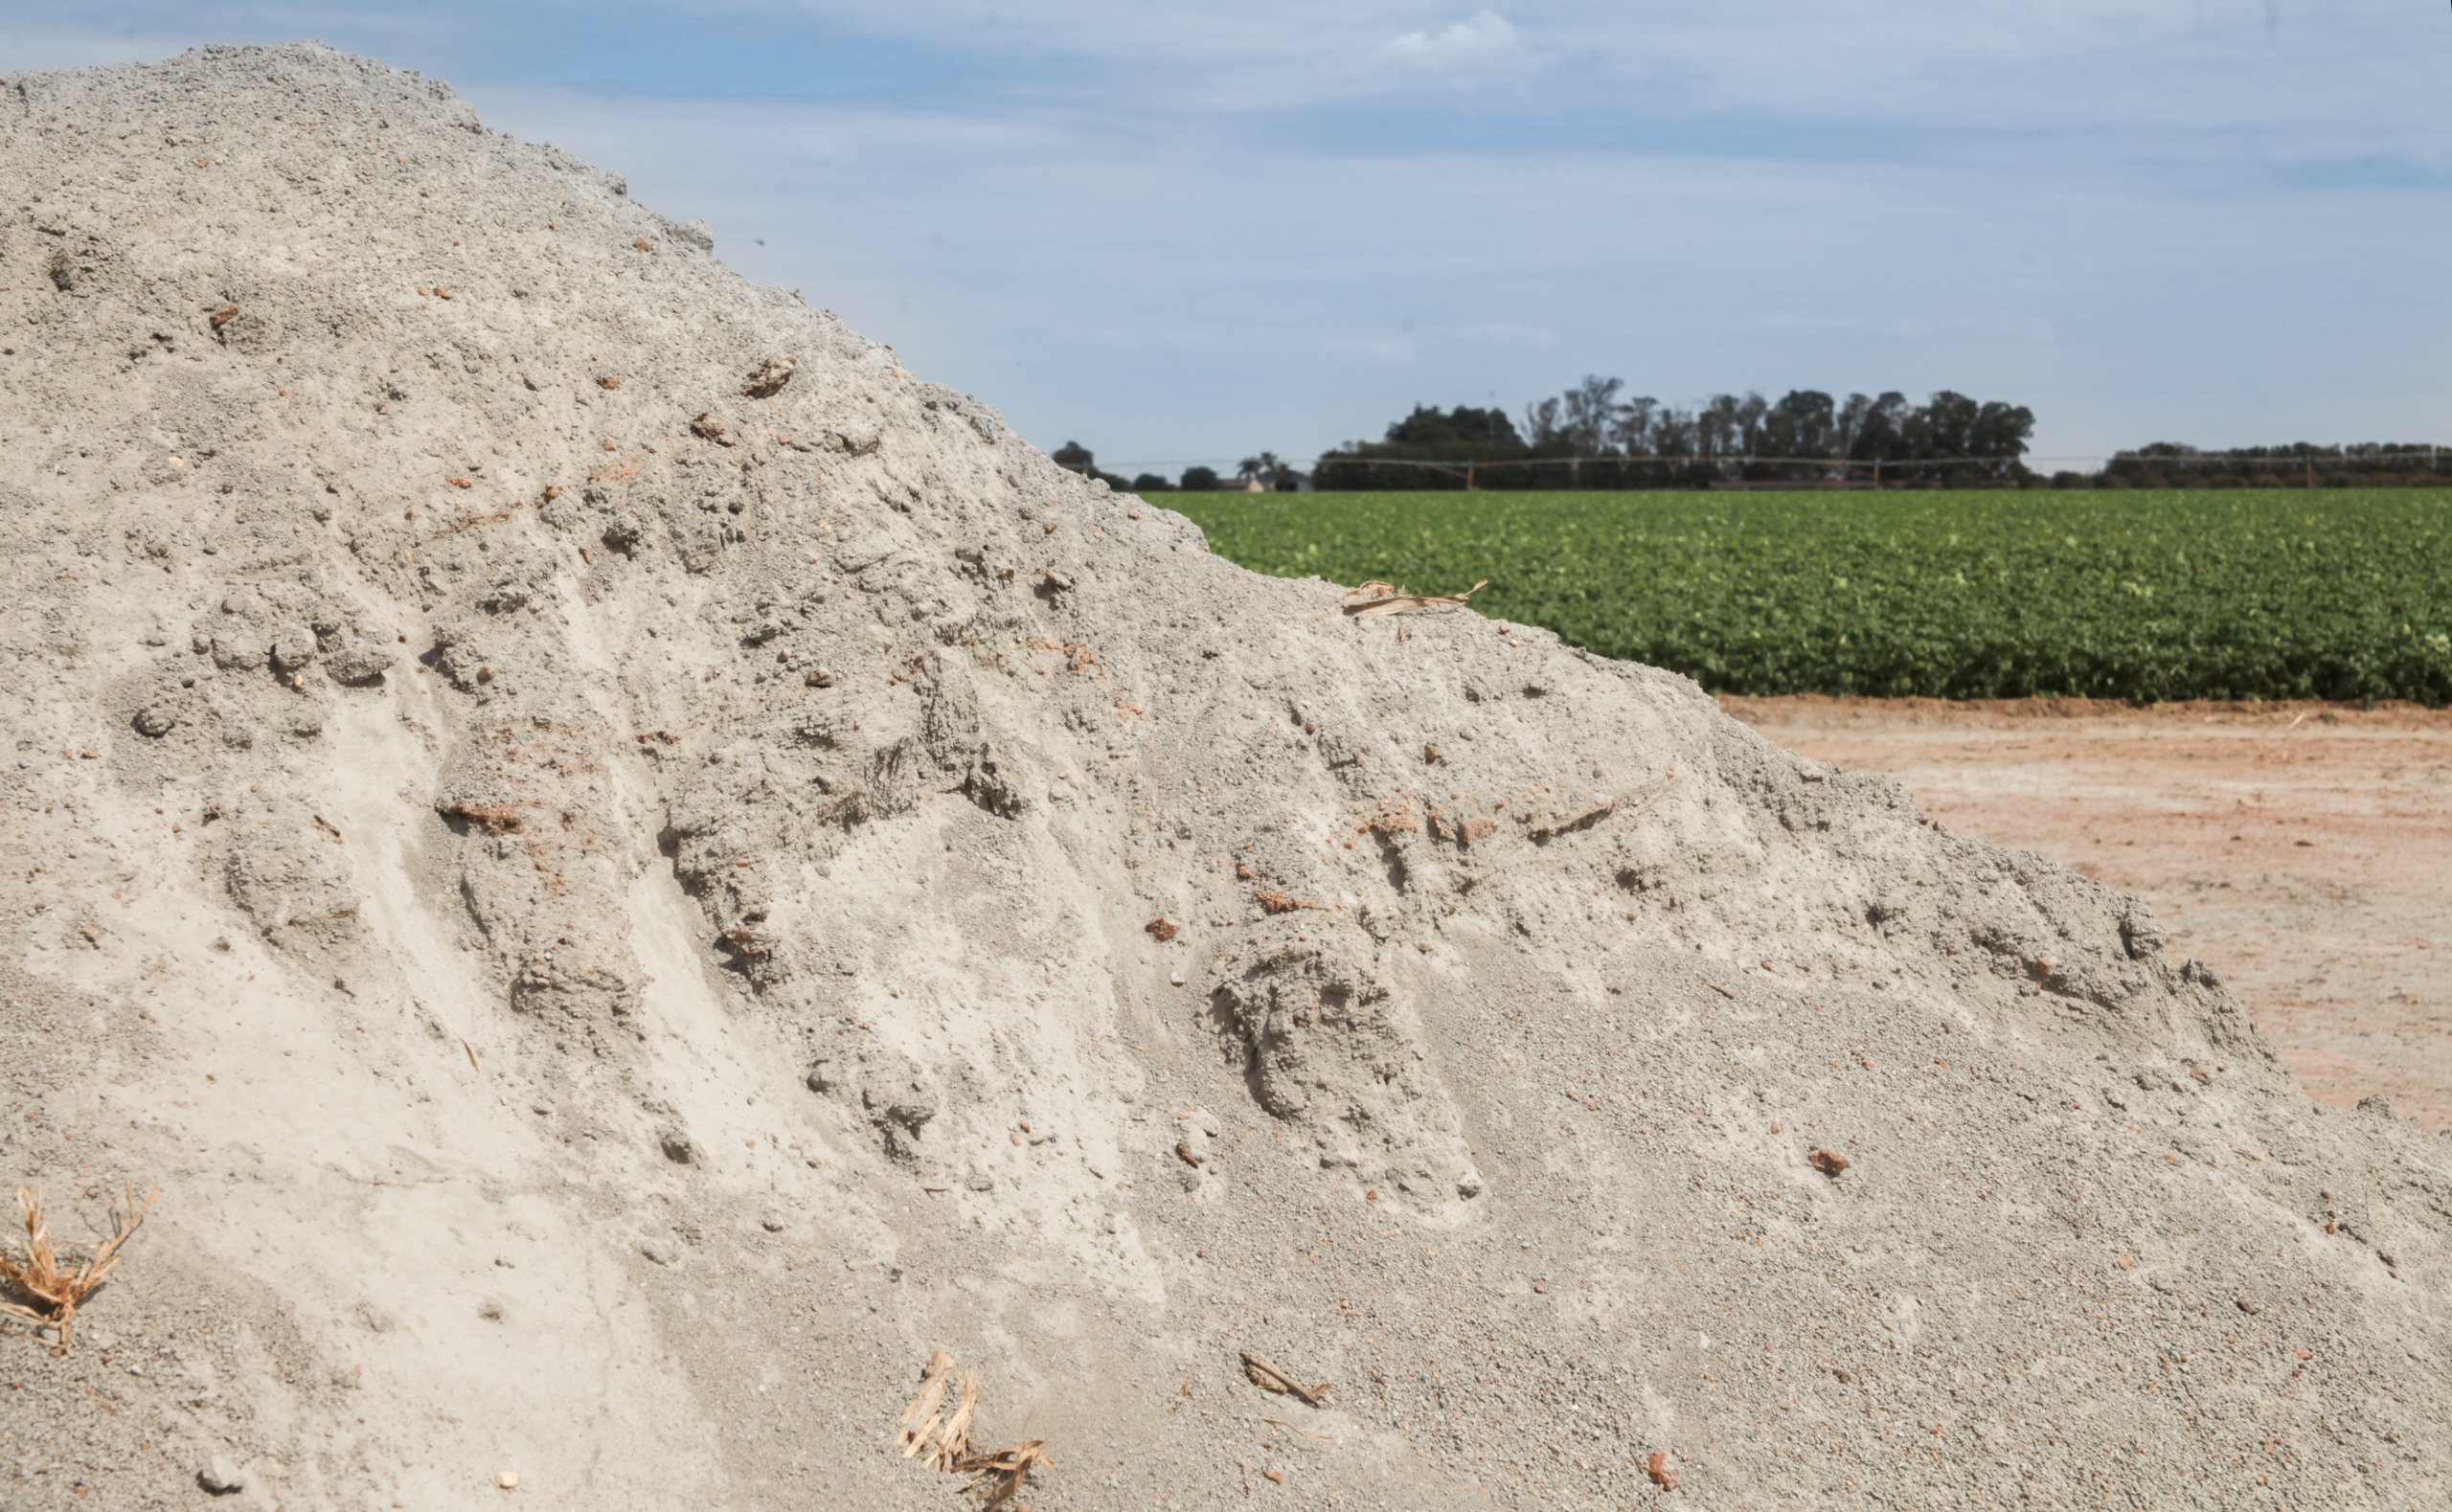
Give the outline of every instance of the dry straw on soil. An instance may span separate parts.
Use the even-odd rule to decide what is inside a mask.
[[[1041,1440],[1028,1440],[999,1451],[982,1451],[971,1446],[969,1433],[979,1395],[978,1376],[966,1366],[958,1368],[946,1351],[935,1349],[923,1372],[920,1390],[900,1413],[897,1440],[904,1457],[923,1456],[931,1467],[970,1478],[969,1492],[979,1499],[983,1511],[1002,1505],[1019,1492],[1033,1469],[1051,1464]],[[957,1400],[950,1418],[942,1410],[949,1390]]]
[[[57,1329],[62,1351],[72,1345],[74,1320],[79,1307],[103,1285],[159,1193],[149,1195],[140,1207],[125,1186],[122,1207],[112,1213],[116,1231],[107,1239],[94,1239],[82,1258],[64,1264],[49,1231],[39,1193],[21,1186],[15,1189],[25,1233],[21,1253],[13,1247],[0,1248],[0,1288],[14,1296],[0,1296],[0,1313]]]
[[[1351,619],[1365,620],[1426,609],[1461,607],[1489,581],[1485,577],[1462,592],[1451,595],[1418,595],[1405,592],[1387,582],[1374,579],[1349,591],[1341,612]]]

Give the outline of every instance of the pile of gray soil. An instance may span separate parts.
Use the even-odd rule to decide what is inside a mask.
[[[1894,784],[1798,759],[1723,717],[1692,683],[1460,610],[1351,617],[1340,588],[1239,571],[1176,514],[1059,470],[976,400],[920,381],[830,315],[727,271],[704,227],[668,222],[567,153],[488,133],[443,85],[312,46],[8,79],[0,100],[0,1184],[40,1185],[66,1237],[99,1225],[124,1182],[160,1201],[64,1355],[24,1324],[0,1331],[0,1504],[64,1507],[952,1507],[964,1480],[897,1453],[896,1419],[936,1347],[978,1372],[977,1443],[1045,1442],[1022,1502],[1045,1509],[1710,1505],[2441,1506],[2452,1498],[2452,1147],[2375,1105],[2344,1115],[2309,1103],[2206,967],[2168,959],[2137,904],[2041,861],[1934,828]]]

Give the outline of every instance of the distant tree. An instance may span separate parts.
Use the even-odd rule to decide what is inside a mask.
[[[1769,408],[1760,392],[1750,391],[1737,401],[1732,417],[1735,455],[1746,458],[1769,454],[1762,443],[1762,426]]]
[[[1696,434],[1696,422],[1693,413],[1664,405],[1650,417],[1647,428],[1647,455],[1662,457],[1682,457],[1695,455],[1699,449]]]
[[[2034,422],[2033,413],[2026,406],[2013,406],[1998,401],[1987,401],[1982,405],[1970,431],[1970,456],[2011,462],[2023,456],[2032,438]]]
[[[1134,477],[1127,491],[1141,494],[1173,491],[1175,485],[1160,475],[1149,472],[1143,472]]]
[[[1510,417],[1500,407],[1476,408],[1460,405],[1451,410],[1450,422],[1459,440],[1468,442],[1503,446],[1522,445],[1522,439]]]
[[[1740,418],[1741,401],[1734,395],[1717,395],[1705,404],[1696,417],[1696,455],[1714,458],[1739,455],[1742,431]]]
[[[1178,486],[1184,491],[1216,491],[1220,484],[1219,476],[1215,469],[1207,466],[1192,466],[1183,471]]]
[[[1060,466],[1084,475],[1094,474],[1096,470],[1093,452],[1073,440],[1069,440],[1051,454],[1051,460]]]
[[[1483,409],[1460,405],[1447,412],[1419,403],[1408,417],[1386,427],[1385,443],[1397,445],[1487,444],[1520,444],[1521,437],[1505,412],[1496,408]]]
[[[1263,479],[1269,487],[1276,488],[1283,486],[1289,479],[1292,471],[1291,467],[1272,452],[1262,451],[1255,460],[1258,464],[1256,475]]]
[[[1236,476],[1238,482],[1248,484],[1258,478],[1264,464],[1260,457],[1247,457],[1238,463]]]
[[[1563,445],[1562,430],[1563,424],[1561,400],[1555,397],[1548,397],[1528,405],[1525,413],[1526,422],[1524,436],[1534,450],[1553,451]]]
[[[1835,408],[1830,395],[1817,391],[1792,391],[1768,409],[1761,421],[1761,455],[1796,458],[1824,458],[1834,454]]]
[[[1609,446],[1619,419],[1618,394],[1623,385],[1621,379],[1588,374],[1578,385],[1562,395],[1560,436],[1578,456],[1593,456],[1602,454]]]
[[[1973,456],[1973,431],[1982,407],[1974,400],[1954,391],[1937,391],[1923,407],[1910,415],[1903,428],[1908,443],[1908,455],[1914,459],[1953,459]]]
[[[1661,449],[1656,445],[1656,428],[1663,416],[1663,408],[1657,399],[1649,396],[1638,396],[1621,404],[1609,440],[1616,448],[1629,456],[1658,455]]]
[[[1839,408],[1833,421],[1832,455],[1841,458],[1856,457],[1856,447],[1873,401],[1861,393],[1851,393]]]
[[[1904,429],[1911,407],[1902,394],[1888,390],[1861,407],[1853,443],[1849,454],[1851,461],[1881,462],[1903,459],[1908,453]]]

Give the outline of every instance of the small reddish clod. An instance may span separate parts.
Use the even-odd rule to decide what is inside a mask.
[[[462,489],[470,489],[473,485],[472,480],[461,477],[454,477],[447,480],[450,486]]]
[[[602,376],[597,380],[601,389],[608,391],[617,390],[621,387],[621,379],[616,376],[607,375]]]
[[[1678,1481],[1678,1473],[1670,1464],[1669,1457],[1665,1451],[1655,1450],[1650,1453],[1646,1462],[1646,1477],[1665,1491],[1674,1491]]]
[[[1828,1147],[1821,1147],[1812,1151],[1807,1158],[1808,1163],[1827,1176],[1834,1178],[1850,1166],[1851,1162],[1846,1155]]]
[[[1152,919],[1145,925],[1145,930],[1162,943],[1172,939],[1180,932],[1180,926],[1163,915]]]

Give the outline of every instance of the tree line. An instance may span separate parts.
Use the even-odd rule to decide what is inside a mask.
[[[1320,488],[1585,488],[1703,487],[1732,483],[1874,482],[1886,469],[1889,481],[1966,486],[2019,481],[2035,418],[2029,408],[1943,390],[1918,404],[1896,391],[1837,398],[1820,390],[1792,390],[1774,402],[1759,393],[1720,395],[1687,408],[1626,393],[1623,380],[1593,374],[1563,393],[1527,405],[1521,428],[1500,408],[1418,406],[1375,441],[1358,441],[1323,455],[1314,475]]]
[[[2301,442],[2287,445],[2206,449],[2181,443],[2160,442],[2117,454],[2096,474],[2055,473],[2050,481],[2054,486],[2121,488],[2304,486],[2309,487],[2441,486],[2452,482],[2452,448],[2423,443],[2360,443],[2333,445]]]
[[[1196,465],[1186,468],[1177,482],[1146,470],[1128,480],[1097,467],[1093,450],[1070,440],[1049,455],[1059,466],[1104,481],[1113,489],[1140,494],[1174,491],[1217,491],[1229,488],[1228,479],[1212,466]],[[1292,463],[1267,450],[1243,459],[1232,476],[1234,487],[1246,490],[1257,481],[1264,490],[1290,486],[1299,473]]]
[[[1518,420],[1499,407],[1417,405],[1374,441],[1354,441],[1321,455],[1306,481],[1323,490],[1711,488],[1736,486],[2168,488],[2193,486],[2427,486],[2452,482],[2452,449],[2418,444],[2293,445],[2213,450],[2164,441],[2118,454],[2095,472],[2034,473],[2025,462],[2035,420],[2029,407],[1941,390],[1916,403],[1897,391],[1837,397],[1818,390],[1792,390],[1772,401],[1760,393],[1723,394],[1685,408],[1628,393],[1620,378],[1590,375],[1563,393],[1530,402]],[[1306,479],[1291,462],[1266,450],[1245,458],[1230,475],[1208,466],[1188,467],[1176,482],[1148,471],[1128,479],[1098,468],[1091,449],[1071,440],[1051,455],[1060,464],[1134,493],[1299,487]]]

